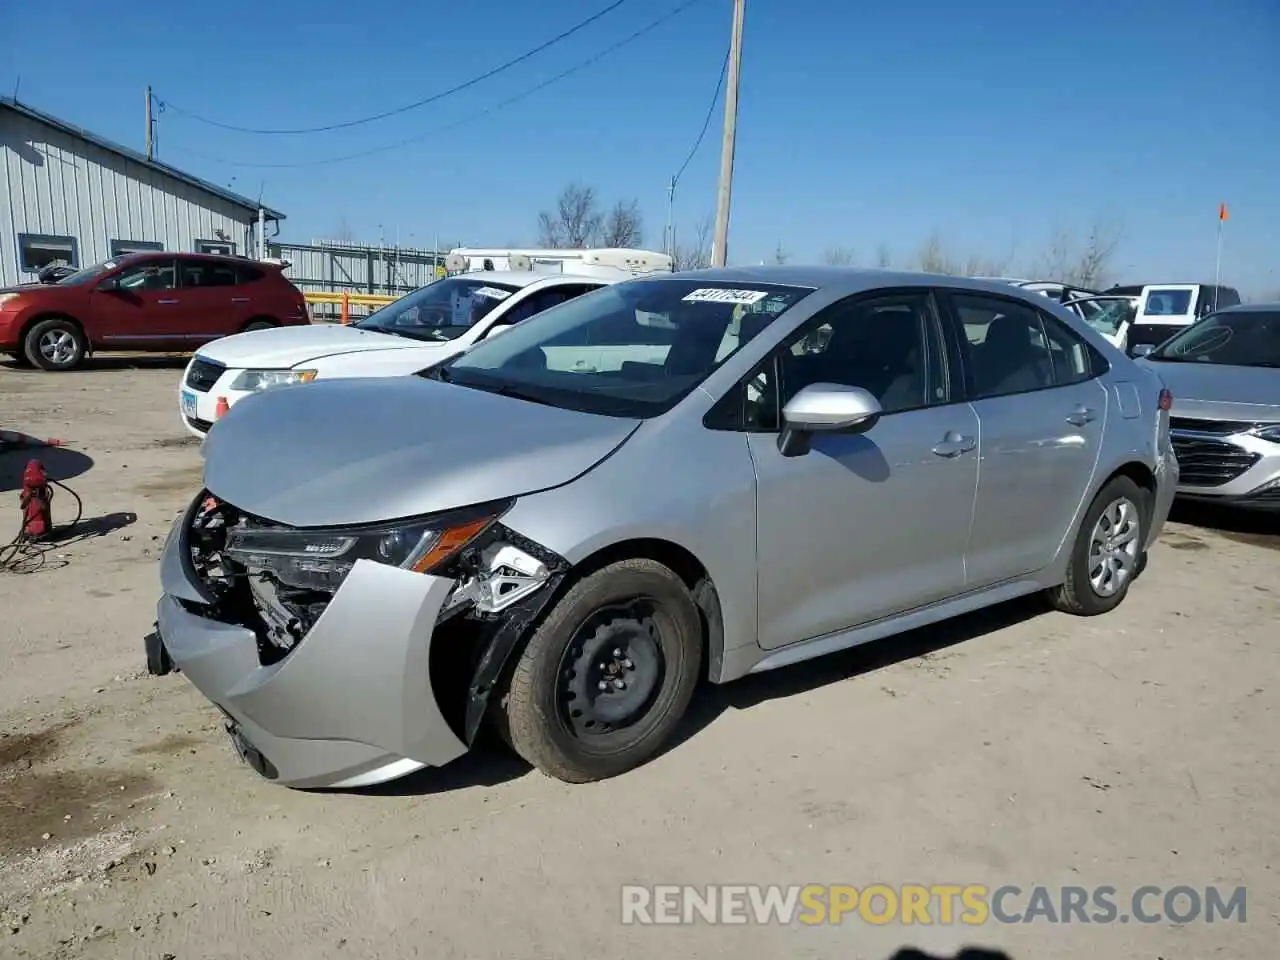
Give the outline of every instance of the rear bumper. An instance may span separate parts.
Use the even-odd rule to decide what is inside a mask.
[[[238,751],[260,774],[287,786],[302,788],[363,786],[394,779],[426,766],[443,766],[469,749],[443,717],[432,691],[429,666],[431,642],[439,612],[455,582],[359,560],[309,633],[281,661],[264,666],[259,656],[257,635],[245,627],[215,619],[181,554],[185,542],[180,517],[166,544],[162,561],[164,592],[157,609],[158,628],[168,652],[183,674],[226,715]]]

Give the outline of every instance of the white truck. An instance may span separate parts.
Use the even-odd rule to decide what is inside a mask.
[[[451,251],[444,264],[449,273],[492,271],[525,271],[545,274],[554,273],[571,273],[578,276],[614,276],[620,273],[629,276],[636,276],[673,271],[673,259],[665,253],[626,248],[548,249],[486,248],[460,248]]]

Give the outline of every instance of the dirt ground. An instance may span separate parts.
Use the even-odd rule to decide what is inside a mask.
[[[567,786],[535,774],[490,743],[453,765],[375,791],[298,793],[265,782],[236,760],[215,713],[181,675],[146,675],[141,640],[152,625],[161,539],[200,481],[200,453],[178,425],[175,393],[181,360],[102,360],[83,371],[52,376],[0,365],[0,428],[64,440],[65,448],[36,452],[83,497],[85,520],[29,574],[0,573],[0,956],[77,958],[582,957],[820,957],[879,960],[908,945],[949,957],[966,944],[1005,951],[1012,960],[1095,956],[1125,958],[1273,957],[1280,926],[1280,722],[1275,705],[1280,686],[1280,525],[1235,515],[1178,514],[1124,606],[1107,618],[1071,619],[1026,602],[701,694],[680,745],[636,773],[594,786]],[[1247,886],[1246,923],[914,925],[623,926],[620,887],[627,883],[759,883],[1112,885],[1124,895],[1142,885]],[[16,477],[30,453],[0,454],[0,525],[18,525]],[[54,520],[70,520],[75,502],[59,490]]]

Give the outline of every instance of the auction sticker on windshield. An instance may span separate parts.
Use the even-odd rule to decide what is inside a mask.
[[[701,288],[691,292],[681,299],[687,302],[707,302],[749,305],[757,303],[769,294],[765,291],[739,290],[715,288]]]
[[[483,296],[501,300],[511,295],[511,291],[490,287],[481,287],[476,289],[472,292],[472,296]]]

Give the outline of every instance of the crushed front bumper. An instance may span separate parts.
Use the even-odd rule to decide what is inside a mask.
[[[254,630],[217,619],[185,553],[184,517],[179,517],[166,543],[160,569],[164,594],[158,603],[157,626],[168,652],[182,673],[227,716],[235,748],[260,774],[287,786],[302,788],[365,786],[401,777],[423,767],[444,765],[465,753],[469,747],[444,718],[433,693],[430,676],[431,646],[437,619],[455,581],[359,560],[306,636],[282,660],[264,666]]]

